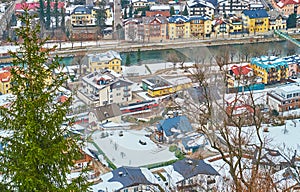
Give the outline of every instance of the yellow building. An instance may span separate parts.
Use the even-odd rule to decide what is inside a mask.
[[[286,29],[287,27],[287,19],[283,17],[280,15],[276,17],[275,16],[273,17],[271,16],[269,20],[269,30],[275,30]]]
[[[229,33],[232,34],[238,34],[243,32],[243,28],[242,19],[238,18],[234,18],[236,19],[231,19],[229,22]]]
[[[9,71],[0,71],[0,92],[1,94],[5,94],[10,93],[10,90],[9,90],[11,86],[10,84],[11,74]]]
[[[242,17],[244,26],[244,30],[250,33],[254,33],[261,32],[259,33],[267,32],[269,29],[269,20],[268,18],[269,16],[266,10],[264,9],[258,9],[256,10],[244,10],[242,13]]]
[[[253,70],[255,75],[262,78],[262,82],[265,84],[271,84],[275,83],[288,79],[289,74],[289,70],[287,62],[277,57],[273,56],[270,57],[266,56],[260,56],[262,57],[250,59],[252,60],[251,61],[250,65]]]
[[[155,76],[155,77],[142,80],[142,88],[147,91],[148,95],[152,97],[157,97],[165,95],[167,95],[175,93],[184,89],[190,88],[192,85],[192,80],[186,77],[181,77],[170,79],[168,79],[168,80],[160,76]]]
[[[180,15],[175,15],[171,17],[170,16],[168,20],[169,24],[168,25],[169,37],[172,41],[172,39],[185,38],[190,38],[190,22],[188,18],[184,16]]]
[[[211,33],[212,29],[212,23],[210,19],[206,16],[192,16],[189,18],[190,22],[190,27],[191,31],[190,32],[191,36],[199,38],[209,37]]]
[[[122,60],[119,53],[111,50],[104,53],[92,54],[88,54],[88,59],[89,71],[92,72],[99,71],[97,70],[104,69],[109,69],[114,71],[118,73],[121,73],[122,71],[121,64],[121,60]]]
[[[94,26],[95,24],[95,11],[93,11],[88,8],[84,6],[77,6],[73,11],[71,15],[71,22],[72,26]]]

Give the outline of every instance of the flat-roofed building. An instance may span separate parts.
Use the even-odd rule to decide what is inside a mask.
[[[142,80],[142,88],[147,91],[148,95],[152,97],[162,96],[165,95],[172,94],[178,91],[188,88],[192,86],[192,80],[186,77],[178,77],[170,79],[166,79],[160,76],[156,76],[151,78],[145,79]]]
[[[267,98],[268,104],[272,110],[273,108],[279,112],[282,112],[300,108],[300,85],[298,84],[290,84],[283,86],[276,89],[272,91],[267,93]]]

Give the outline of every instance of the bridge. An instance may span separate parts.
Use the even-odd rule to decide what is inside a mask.
[[[283,33],[282,31],[278,30],[274,30],[274,34],[278,35],[278,36],[283,38],[291,42],[292,43],[293,43],[299,47],[300,47],[300,42],[287,34],[288,33]]]

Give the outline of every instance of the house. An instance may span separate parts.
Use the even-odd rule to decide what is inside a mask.
[[[98,153],[86,147],[84,147],[80,150],[81,154],[80,158],[79,158],[74,161],[74,165],[71,170],[71,173],[68,178],[69,179],[71,180],[76,178],[83,170],[88,170],[85,172],[87,181],[91,183],[97,183],[101,181],[100,176],[100,174],[107,173],[109,170],[109,168],[102,164],[97,157]],[[101,169],[98,168],[101,167]]]
[[[142,22],[143,22],[144,30],[144,39],[149,42],[150,41],[160,41],[168,39],[168,22],[167,17],[163,16],[155,16],[153,17],[143,17]]]
[[[103,106],[95,107],[89,112],[89,124],[94,127],[98,128],[98,125],[101,124],[109,122],[120,123],[121,121],[121,116],[122,114],[118,105],[114,103],[111,104]]]
[[[153,76],[155,77],[144,79],[142,79],[142,87],[146,92],[147,90],[148,95],[152,97],[156,97],[166,95],[172,94],[177,92],[188,88],[192,86],[192,80],[187,77],[178,77],[174,78],[166,79],[160,76]]]
[[[94,72],[99,70],[102,69],[107,69],[120,73],[122,72],[121,63],[122,60],[120,55],[118,52],[111,50],[108,51],[103,53],[91,54],[89,54],[87,55],[88,59],[88,66],[90,72]]]
[[[239,124],[245,125],[249,125],[253,124],[253,117],[255,108],[253,107],[253,103],[251,102],[251,98],[244,94],[240,95],[232,97],[225,99],[226,105],[225,107],[226,117],[229,117],[226,123],[230,125],[234,125],[235,122],[239,122]]]
[[[244,30],[248,32],[249,33],[254,33],[254,34],[258,32],[261,33],[267,32],[269,29],[269,16],[266,10],[264,9],[255,9],[253,10],[246,10],[242,11],[242,18],[244,25]]]
[[[234,0],[236,1],[230,0],[220,0],[222,1],[218,1],[218,5],[217,10],[220,15],[224,15],[226,16],[230,14],[235,14],[240,15],[243,10],[247,10],[249,9],[249,5],[251,5],[249,1],[241,0]],[[251,3],[253,3],[252,1]]]
[[[120,77],[120,75],[115,72],[107,70],[100,70],[87,75],[82,78],[82,84],[83,84],[81,88],[78,92],[78,97],[82,100],[87,104],[100,106],[107,105],[113,103],[126,103],[132,100],[132,94],[131,87],[133,83],[125,79]]]
[[[232,17],[234,18],[230,18],[229,23],[229,33],[232,35],[240,34],[243,33],[243,25],[242,18],[236,17]]]
[[[280,14],[279,15],[277,11],[270,11],[269,14],[270,18],[269,16],[269,28],[270,32],[272,30],[279,30],[286,29],[287,27],[287,17],[285,17]]]
[[[197,15],[206,15],[210,17],[212,19],[215,12],[215,8],[216,8],[212,2],[204,0],[190,0],[186,2],[188,3],[187,4],[189,13],[190,16]]]
[[[111,192],[114,191],[123,192],[146,191],[159,191],[158,184],[159,182],[155,176],[151,173],[151,171],[146,168],[142,168],[122,166],[108,173],[101,175],[102,182],[99,183],[95,185],[91,186],[92,191],[95,192],[103,192],[107,191]]]
[[[11,86],[10,79],[11,81],[11,75],[10,71],[6,70],[2,70],[1,72],[0,70],[0,94],[6,94],[12,92],[9,90]]]
[[[73,11],[71,14],[71,23],[73,27],[82,27],[95,26],[95,19],[94,14],[95,16],[95,12],[94,10],[89,8],[90,7],[81,6],[77,6]]]
[[[259,167],[263,170],[271,171],[272,173],[277,172],[286,168],[292,166],[290,160],[289,160],[282,154],[277,150],[267,148],[263,148],[261,152],[262,153],[260,158],[259,161]],[[254,152],[253,159],[253,163],[257,163],[258,150],[256,149]],[[292,157],[291,161],[294,161],[292,160],[296,157]]]
[[[300,2],[296,0],[280,0],[278,1],[272,0],[273,4],[279,11],[283,13],[284,16],[288,16],[294,13],[296,14],[300,14],[300,5],[299,7]]]
[[[145,40],[144,30],[144,26],[141,18],[131,18],[126,21],[125,20],[124,26],[125,40],[128,41],[141,41]]]
[[[212,31],[212,23],[210,18],[206,16],[191,16],[189,17],[190,23],[190,27],[191,31],[190,33],[192,37],[200,38],[209,37]]]
[[[282,58],[283,60],[287,62],[288,66],[288,77],[293,79],[297,78],[297,76],[299,72],[300,58],[298,55],[293,55],[291,56],[287,56]]]
[[[205,146],[210,145],[209,140],[204,134],[198,133],[191,133],[186,137],[182,138],[182,140],[180,144],[179,142],[179,146],[183,152],[189,155],[195,152],[199,149],[203,149]]]
[[[262,78],[262,82],[265,84],[271,84],[276,83],[281,81],[285,81],[289,77],[288,72],[289,74],[289,70],[287,62],[282,59],[279,58],[274,56],[262,56],[260,57],[252,58],[251,61],[250,65],[253,70],[255,75]]]
[[[230,24],[227,20],[220,18],[222,19],[216,19],[212,21],[212,31],[213,31],[215,36],[219,35],[221,34],[224,38],[224,35],[229,35],[230,29]]]
[[[289,84],[287,85],[278,87],[278,88],[274,90],[267,93],[267,102],[270,107],[270,109],[273,109],[279,112],[289,111],[291,110],[300,108],[300,88],[299,84]]]
[[[278,190],[283,191],[299,192],[300,190],[300,186],[299,181],[300,179],[296,169],[291,167],[287,167],[287,168],[281,170],[275,173],[271,176]]]
[[[254,75],[253,70],[248,63],[247,65],[239,66],[235,65],[231,66],[231,68],[228,72],[226,76],[227,78],[227,87],[231,93],[237,91],[239,92],[251,90],[259,90],[264,89],[265,85],[262,82],[262,78]]]
[[[205,191],[211,189],[215,183],[215,179],[219,174],[211,165],[207,163],[203,160],[186,158],[176,162],[171,165],[167,166],[163,168],[166,173],[166,179],[171,190],[178,191]]]
[[[159,122],[156,127],[157,127],[157,132],[156,130],[155,137],[156,139],[161,142],[163,141],[170,142],[173,136],[173,138],[175,138],[179,135],[185,134],[193,131],[193,129],[187,117],[185,116],[176,116],[172,118],[168,118],[160,121]]]
[[[168,29],[169,37],[171,40],[183,38],[189,38],[190,36],[190,23],[188,17],[187,17],[180,15],[175,15],[168,18],[169,25],[168,23]]]
[[[146,0],[132,0],[131,3],[133,6],[134,10],[138,8],[142,8],[147,6],[148,5],[148,1]]]

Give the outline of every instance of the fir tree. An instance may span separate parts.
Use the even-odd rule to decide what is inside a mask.
[[[46,29],[49,30],[50,29],[51,19],[51,9],[50,0],[47,0],[46,15],[46,24],[45,22],[46,26]]]
[[[175,11],[174,6],[171,6],[170,9],[170,16],[171,16],[175,15]]]
[[[67,128],[61,128],[62,122],[67,122],[66,115],[69,111],[70,99],[63,103],[55,102],[55,95],[59,92],[59,88],[63,85],[66,79],[63,73],[51,78],[52,72],[60,66],[58,57],[51,61],[48,57],[52,49],[43,48],[47,39],[40,39],[39,35],[40,29],[40,25],[32,26],[31,22],[33,18],[29,15],[26,9],[24,16],[21,16],[21,21],[25,24],[21,28],[17,29],[17,35],[23,40],[23,44],[15,43],[21,47],[17,53],[10,53],[15,60],[13,62],[13,67],[11,71],[12,77],[11,83],[12,83],[11,91],[14,97],[9,108],[0,108],[1,119],[0,123],[0,127],[10,133],[8,137],[1,138],[1,142],[6,144],[0,156],[0,171],[3,177],[0,182],[0,191],[7,191],[33,192],[44,191],[56,191],[60,192],[65,191],[87,191],[87,184],[81,175],[70,183],[68,182],[67,176],[70,172],[70,167],[74,166],[74,161],[80,157],[79,147],[76,140],[69,135],[67,139]]]
[[[127,19],[127,8],[125,6],[124,11],[124,15],[123,19]]]
[[[61,9],[61,28],[63,32],[66,32],[65,23],[65,11],[63,7]]]
[[[132,18],[133,16],[133,7],[134,6],[130,5],[129,10],[129,18]]]
[[[189,16],[188,10],[186,5],[184,9],[184,10],[182,14],[182,15],[187,16]]]
[[[137,61],[139,65],[141,61],[141,51],[142,50],[138,49],[137,54]]]
[[[39,0],[39,16],[41,25],[44,25],[45,23],[44,7],[44,0]]]
[[[55,0],[54,9],[55,23],[55,28],[58,28],[59,24],[59,17],[58,4],[58,0]]]
[[[103,33],[104,28],[105,30],[106,24],[105,22],[107,17],[105,10],[106,2],[105,0],[101,0],[103,1],[99,2],[99,9],[96,9],[96,23],[100,30],[99,29],[101,36]]]
[[[130,66],[131,61],[130,60],[130,55],[128,54],[126,54],[126,60],[125,64],[126,66]]]

